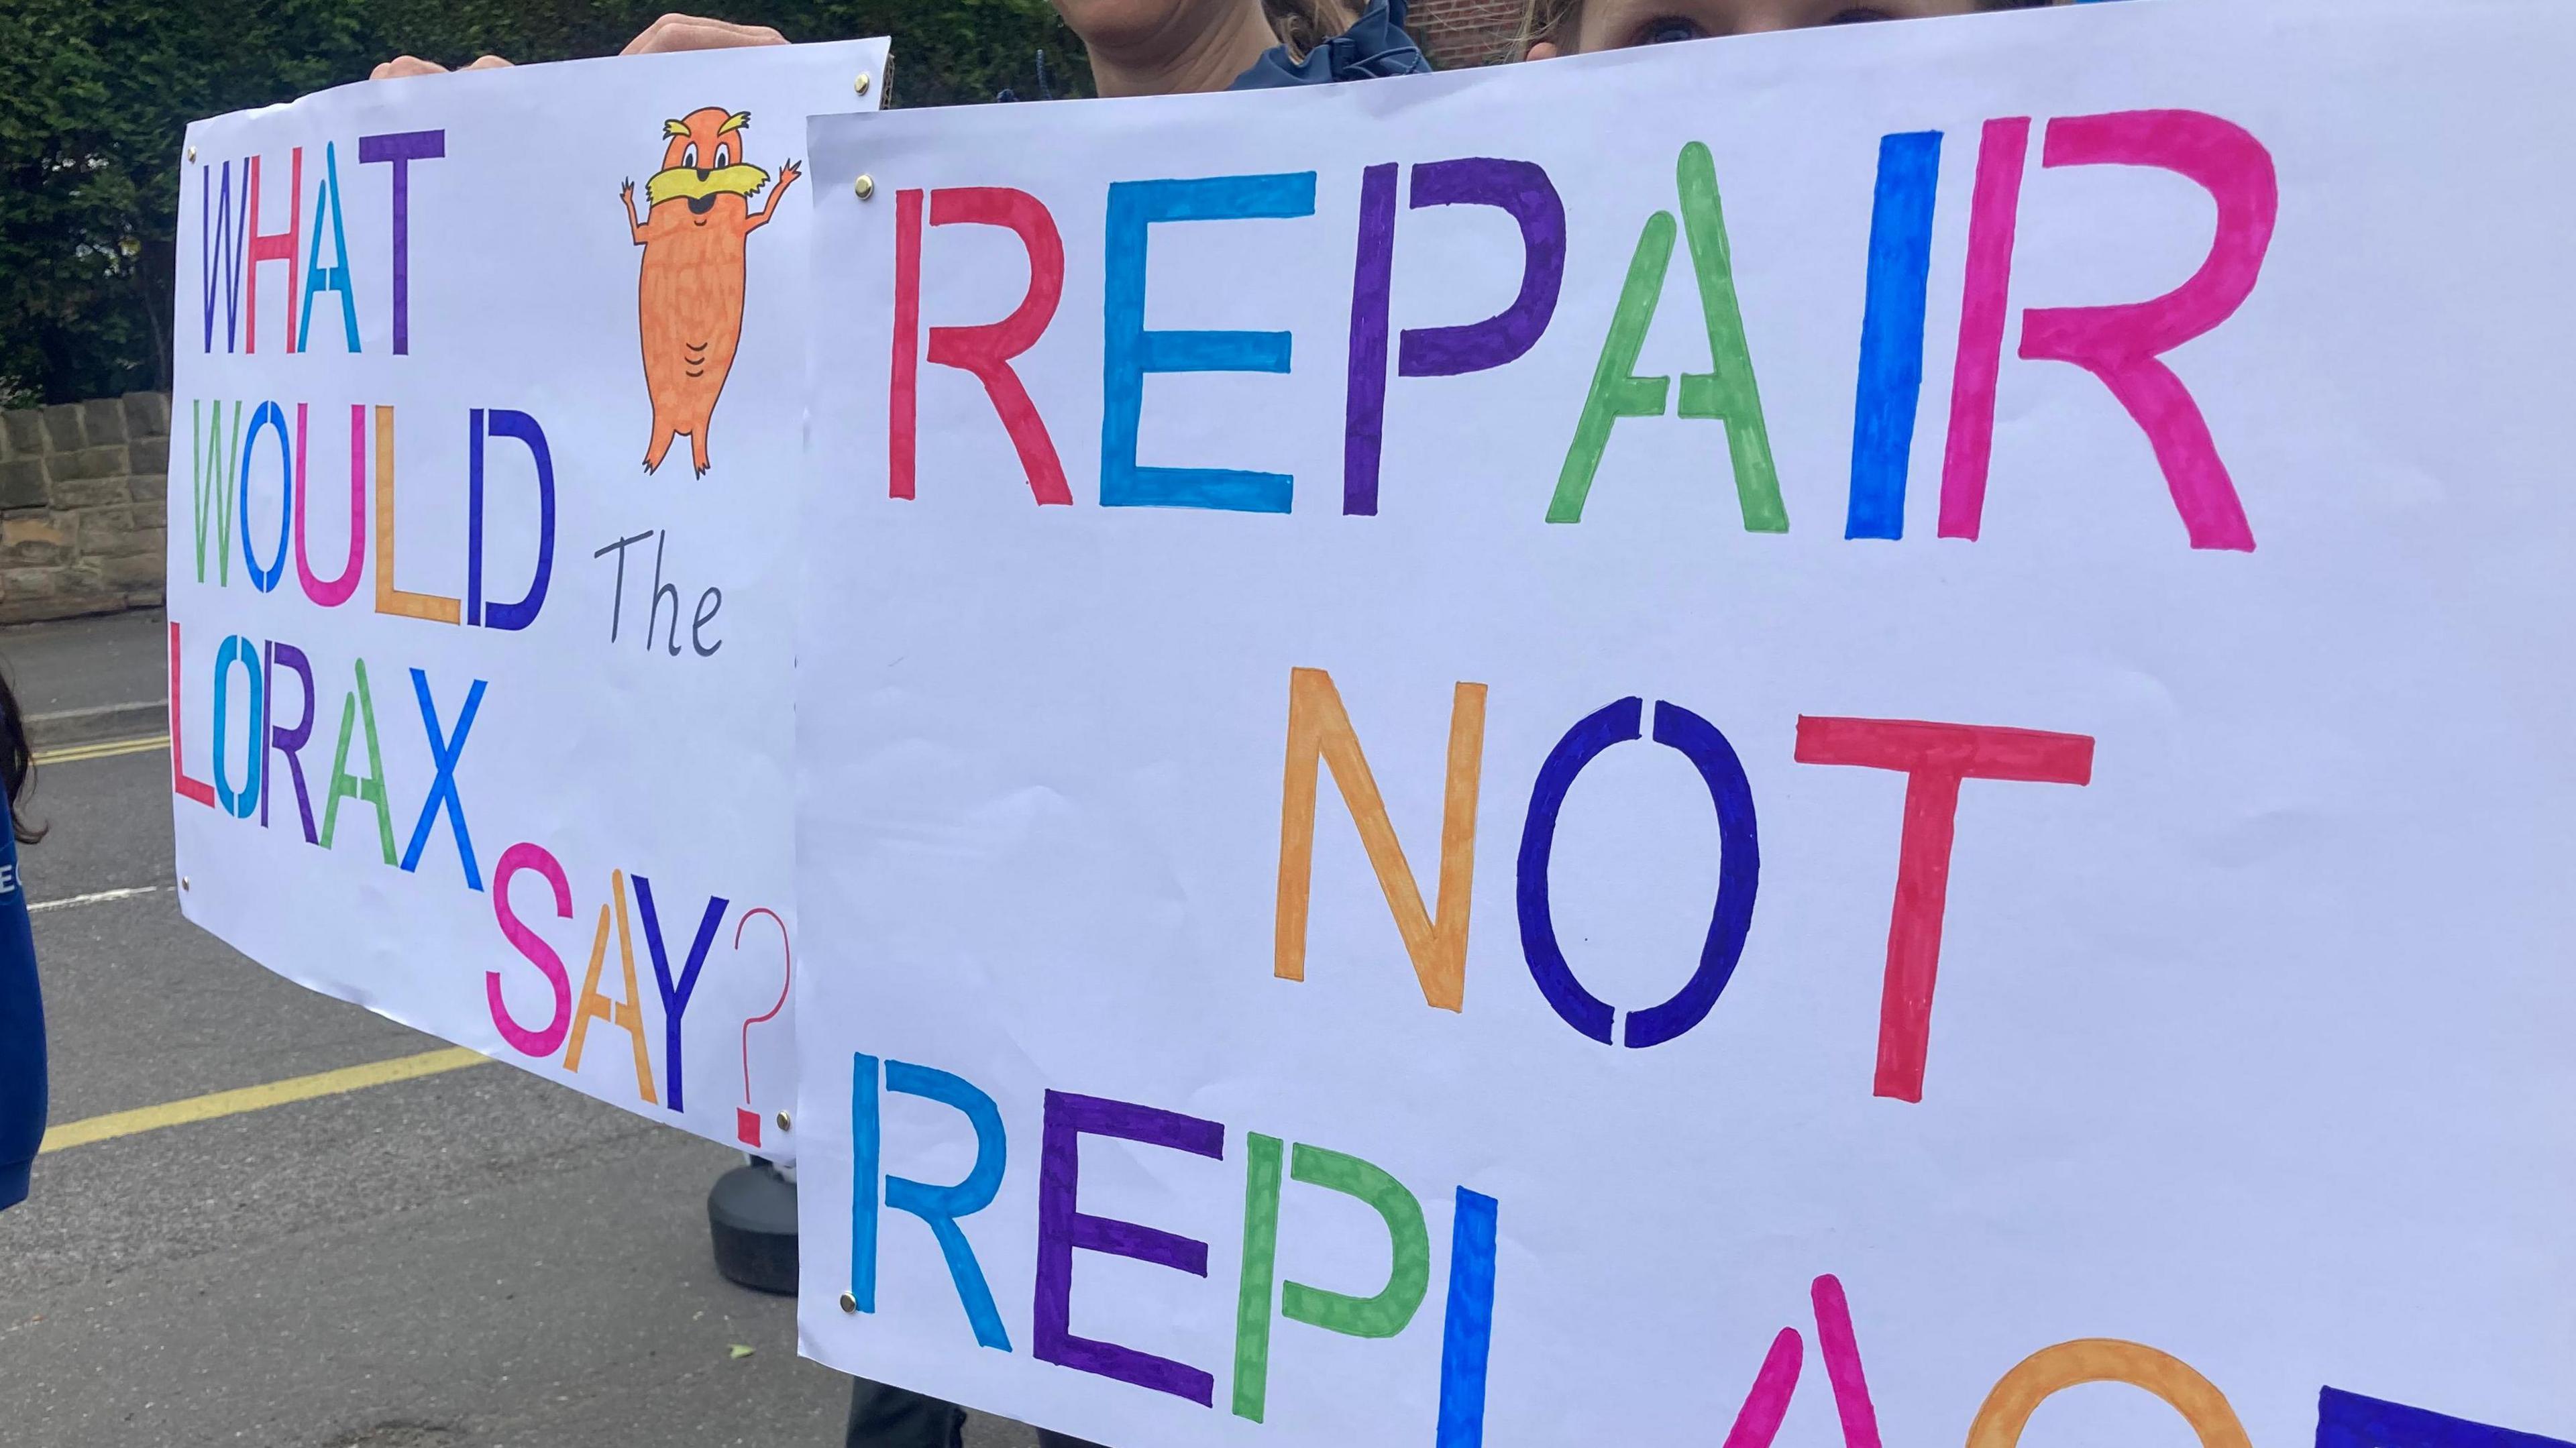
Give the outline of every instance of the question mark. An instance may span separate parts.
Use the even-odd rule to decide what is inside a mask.
[[[792,980],[792,951],[783,919],[767,907],[760,907],[745,912],[738,924],[734,949],[740,952],[744,930],[753,916],[767,916],[777,925],[781,936],[782,957],[786,971],[778,1001],[767,1012],[745,1019],[742,1033],[744,1105],[737,1109],[737,1135],[742,1144],[753,1147],[761,1146],[761,1117],[750,1105],[752,1095],[748,1043],[749,1032],[752,1026],[771,1020],[779,1015],[787,1001]]]

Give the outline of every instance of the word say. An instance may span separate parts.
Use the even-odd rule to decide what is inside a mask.
[[[523,842],[508,847],[496,867],[492,904],[495,921],[510,945],[538,972],[547,987],[551,1005],[543,1024],[531,1026],[514,1016],[505,1002],[500,971],[485,972],[485,995],[493,1026],[512,1049],[534,1059],[560,1058],[564,1071],[579,1073],[592,1026],[598,1023],[627,1036],[639,1102],[685,1111],[684,1019],[713,946],[734,905],[722,895],[709,895],[690,928],[684,915],[673,917],[673,926],[690,931],[683,951],[677,931],[667,928],[650,878],[612,869],[577,993],[562,956],[521,914],[507,887],[514,876],[530,872],[545,884],[553,919],[576,919],[572,881],[557,857],[540,845]],[[635,950],[638,923],[653,977],[662,1025],[663,1074],[658,1094]],[[735,933],[736,951],[752,916],[765,916],[778,925],[784,950],[786,929],[775,912],[757,906],[741,914]],[[613,931],[621,992],[614,997],[601,990]],[[759,1145],[758,1118],[745,1107],[737,1110],[745,1144]],[[776,1009],[745,1023],[745,1099],[750,1099],[748,1028],[777,1014]]]

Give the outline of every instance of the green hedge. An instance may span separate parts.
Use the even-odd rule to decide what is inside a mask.
[[[174,217],[183,133],[189,121],[364,78],[376,62],[404,52],[454,65],[491,51],[524,62],[612,53],[671,4],[583,0],[7,0],[0,4],[0,407],[168,388]],[[1078,44],[1043,0],[745,0],[721,5],[725,19],[774,25],[796,41],[898,33],[889,101],[910,106],[987,100],[1004,88],[1036,94],[1035,54],[1045,51],[1055,94],[1089,92]]]

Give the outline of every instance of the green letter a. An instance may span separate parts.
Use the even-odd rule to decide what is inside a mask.
[[[362,659],[355,661],[355,690],[345,697],[324,817],[319,834],[319,845],[330,850],[335,832],[337,810],[344,799],[354,799],[374,808],[384,864],[395,865],[397,860],[376,725],[365,665]],[[362,780],[348,770],[353,736],[362,720],[369,774]]]
[[[1731,255],[1711,153],[1705,145],[1694,141],[1683,148],[1677,162],[1677,184],[1711,355],[1711,371],[1681,377],[1680,416],[1724,422],[1740,507],[1748,532],[1786,532],[1788,527],[1732,273]],[[1551,523],[1578,523],[1613,427],[1623,417],[1661,417],[1667,409],[1670,378],[1635,376],[1635,365],[1658,304],[1675,241],[1676,224],[1671,213],[1658,210],[1643,227],[1547,517]]]

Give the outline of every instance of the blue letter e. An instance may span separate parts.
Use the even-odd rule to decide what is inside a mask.
[[[1290,511],[1293,481],[1289,475],[1232,469],[1140,467],[1137,461],[1144,375],[1151,372],[1253,372],[1285,374],[1290,370],[1291,336],[1288,332],[1145,330],[1148,227],[1155,222],[1306,217],[1314,213],[1315,172],[1113,182],[1107,199],[1104,289],[1104,382],[1099,502],[1104,506],[1159,506],[1283,514]]]

